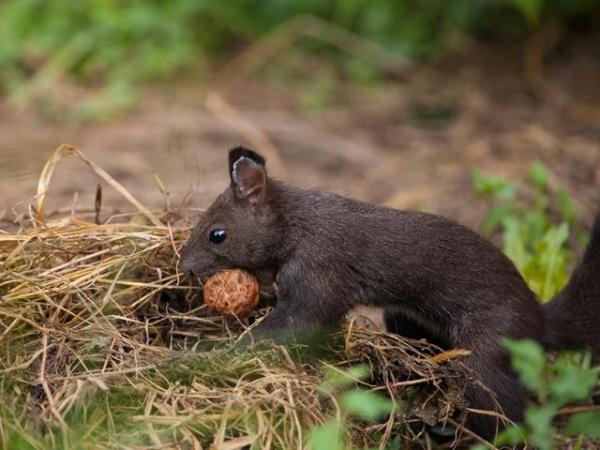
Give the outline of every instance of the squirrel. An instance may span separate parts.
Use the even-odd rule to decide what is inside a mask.
[[[386,208],[321,191],[300,189],[267,176],[265,157],[240,145],[229,152],[230,185],[202,215],[182,250],[182,270],[202,280],[222,269],[242,268],[255,273],[262,281],[275,279],[278,290],[277,305],[252,332],[253,336],[277,339],[326,329],[341,321],[352,308],[362,305],[384,308],[386,328],[398,334],[427,339],[445,348],[466,348],[472,352],[463,362],[488,389],[475,382],[467,382],[466,398],[472,409],[500,411],[514,422],[522,422],[527,394],[510,365],[509,357],[500,342],[502,337],[538,340],[549,350],[588,349],[600,355],[600,340],[597,329],[600,317],[600,216],[596,219],[586,251],[565,288],[548,304],[542,306],[513,263],[495,245],[467,227],[439,215]],[[482,437],[492,439],[503,426],[494,415],[469,414],[467,424]]]

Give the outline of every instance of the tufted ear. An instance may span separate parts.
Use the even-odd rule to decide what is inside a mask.
[[[267,183],[267,176],[265,164],[265,159],[260,155],[252,150],[239,146],[229,151],[229,167],[232,187],[237,198],[247,201],[250,206],[256,211],[260,210],[266,205]]]

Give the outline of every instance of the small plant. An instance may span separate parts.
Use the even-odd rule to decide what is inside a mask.
[[[477,193],[492,202],[492,207],[482,225],[483,234],[490,234],[498,229],[502,234],[504,252],[513,262],[527,281],[532,290],[537,293],[543,302],[549,301],[568,281],[568,269],[575,260],[574,253],[568,244],[569,229],[575,226],[575,214],[571,199],[566,191],[560,188],[554,197],[550,195],[547,171],[541,163],[533,163],[522,186],[530,195],[528,201],[519,196],[518,184],[501,177],[486,176],[480,172],[474,172],[474,184]],[[559,224],[553,222],[553,213]]]
[[[503,344],[510,353],[513,367],[518,374],[524,386],[533,394],[535,401],[525,412],[524,424],[518,424],[508,428],[496,439],[496,446],[511,445],[518,445],[526,442],[541,450],[552,450],[558,446],[560,435],[552,423],[562,407],[570,403],[586,399],[598,382],[598,369],[590,369],[590,357],[579,355],[561,355],[554,364],[549,364],[544,350],[537,342],[530,340],[517,341],[506,339]],[[600,437],[600,410],[596,409],[572,414],[562,434],[568,436],[579,436]],[[483,450],[483,446],[476,446],[473,450]]]
[[[381,395],[363,388],[354,387],[357,382],[369,376],[369,368],[363,364],[343,371],[330,369],[326,371],[326,380],[321,386],[321,394],[329,396],[335,396],[338,400],[340,407],[340,414],[321,425],[311,430],[309,437],[309,445],[312,450],[341,450],[353,448],[345,439],[345,430],[348,430],[350,416],[355,416],[366,422],[372,423],[397,410],[398,405]]]
[[[492,202],[492,207],[482,226],[484,234],[501,231],[504,250],[542,301],[548,301],[564,286],[568,278],[568,270],[575,260],[573,251],[568,243],[569,228],[576,228],[575,213],[569,195],[561,188],[554,197],[550,195],[547,170],[541,163],[533,163],[521,187],[531,193],[526,201],[519,194],[519,184],[500,177],[487,176],[478,171],[474,175],[474,182],[477,193]],[[494,442],[497,446],[522,444],[526,442],[541,450],[550,450],[556,448],[560,441],[560,434],[554,426],[554,421],[561,408],[570,403],[586,399],[598,382],[598,370],[590,368],[590,357],[584,354],[563,354],[552,364],[548,363],[548,358],[540,344],[531,340],[516,341],[507,339],[502,343],[510,354],[513,367],[525,387],[533,394],[534,403],[526,409],[524,423],[506,429]],[[600,411],[596,409],[573,414],[562,432],[565,436],[580,436],[580,443],[583,436],[600,437]],[[471,450],[483,450],[486,446],[478,445]]]

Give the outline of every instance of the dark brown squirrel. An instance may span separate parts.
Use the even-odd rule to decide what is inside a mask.
[[[589,348],[596,354],[600,352],[600,217],[596,220],[587,249],[565,289],[549,304],[542,306],[510,260],[490,242],[464,226],[437,215],[384,208],[329,193],[292,187],[267,175],[264,157],[251,150],[238,146],[229,152],[230,185],[200,218],[183,250],[182,268],[202,280],[224,268],[245,268],[267,281],[277,280],[278,296],[276,307],[253,331],[253,336],[266,336],[278,339],[327,328],[339,322],[356,305],[384,307],[387,328],[402,335],[427,338],[446,348],[467,348],[473,352],[464,361],[482,383],[494,392],[497,401],[476,383],[468,383],[466,393],[470,406],[476,409],[495,410],[499,404],[504,414],[514,421],[522,421],[526,395],[510,365],[508,357],[500,344],[501,337],[536,339],[550,350]],[[491,415],[469,414],[469,426],[483,437],[492,438],[502,425]]]

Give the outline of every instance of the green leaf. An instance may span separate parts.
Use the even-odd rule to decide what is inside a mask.
[[[498,203],[491,208],[489,212],[484,219],[481,229],[484,234],[489,234],[493,231],[502,223],[505,218],[509,218],[517,214],[516,208],[512,204],[506,203]]]
[[[493,443],[498,447],[500,447],[508,445],[515,446],[524,442],[526,437],[526,431],[522,425],[512,425],[499,434]]]
[[[346,392],[341,398],[341,404],[350,412],[357,415],[363,419],[372,422],[380,419],[383,415],[388,414],[393,410],[393,403],[388,399],[374,392],[361,389],[356,389]]]
[[[506,254],[513,262],[520,271],[523,272],[527,266],[530,258],[526,249],[521,224],[515,217],[507,217],[502,222],[504,229],[504,250]]]
[[[530,181],[538,190],[543,191],[547,186],[548,182],[548,178],[547,171],[545,167],[541,162],[537,161],[538,162],[533,163],[528,173],[528,177]],[[520,3],[533,3],[544,0],[537,0],[533,1],[529,0],[526,1],[522,0],[513,0],[513,2]]]
[[[571,197],[566,190],[561,188],[558,192],[557,195],[559,206],[563,220],[569,223],[573,223],[576,218],[576,214]]]
[[[567,239],[569,231],[568,224],[565,223],[557,228],[552,228],[548,230],[543,239],[543,243],[545,247],[540,256],[540,262],[544,265],[545,277],[540,296],[543,300],[547,300],[553,297],[563,285],[559,282],[562,274],[566,273],[565,262],[565,253],[563,250],[563,246]]]
[[[593,438],[600,438],[600,410],[593,411],[586,411],[577,413],[571,416],[565,430],[565,434],[572,435],[584,434]]]
[[[539,408],[528,408],[525,413],[525,421],[531,431],[529,437],[529,441],[541,450],[553,450],[554,446],[554,435],[555,431],[552,425],[553,418],[556,415],[557,409],[554,405],[547,405]]]
[[[581,450],[583,443],[584,437],[583,433],[582,435],[579,435],[573,447],[573,450]]]
[[[473,172],[472,177],[476,192],[480,195],[486,197],[497,197],[505,200],[512,199],[516,193],[516,186],[505,179],[505,178],[497,176],[489,176],[478,170]]]
[[[357,365],[344,370],[335,370],[331,368],[326,368],[325,373],[326,381],[320,386],[320,390],[325,393],[329,393],[333,391],[353,384],[368,377],[370,374],[370,368],[366,365]]]
[[[489,447],[486,446],[482,444],[476,444],[469,449],[472,450],[488,450]]]
[[[568,237],[569,228],[567,223],[563,223],[557,228],[553,228],[549,230],[544,238],[548,245],[556,249],[560,248],[565,242]]]
[[[315,428],[310,432],[308,440],[309,448],[312,450],[344,450],[345,447],[343,443],[340,424],[337,421],[333,420]]]
[[[550,385],[550,391],[555,399],[563,405],[571,401],[583,400],[588,397],[592,388],[598,383],[598,373],[594,370],[588,369],[584,369],[572,364],[562,363],[555,368],[557,372]]]
[[[527,339],[518,341],[505,338],[502,340],[502,344],[511,354],[511,361],[513,369],[518,373],[523,384],[532,391],[539,394],[545,391],[544,369],[546,362],[545,354],[540,344],[532,340]]]

